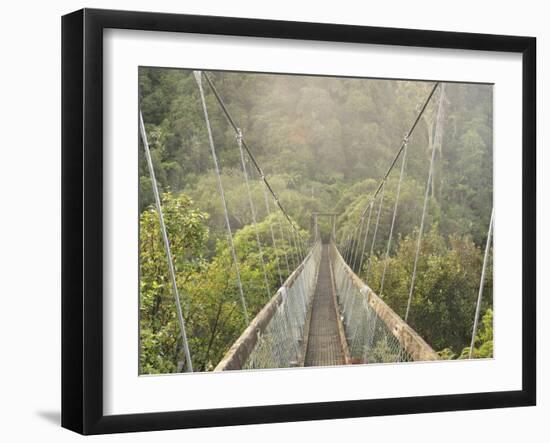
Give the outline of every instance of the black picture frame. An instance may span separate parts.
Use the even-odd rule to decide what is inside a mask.
[[[83,434],[93,434],[339,418],[524,406],[536,405],[536,56],[536,38],[526,37],[309,23],[160,13],[83,9],[64,16],[62,20],[62,426]],[[522,275],[522,390],[512,391],[298,404],[290,404],[106,416],[103,412],[103,344],[102,340],[103,314],[102,286],[103,282],[103,147],[103,30],[108,28],[324,41],[522,53],[523,80],[522,115],[523,190]]]

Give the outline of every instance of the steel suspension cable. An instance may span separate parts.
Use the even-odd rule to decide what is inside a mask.
[[[396,217],[400,194],[400,191],[403,179],[405,168],[407,149],[407,144],[405,144],[405,148],[403,151],[402,161],[399,179],[396,191],[396,197],[390,229],[387,247],[384,261],[384,265],[381,280],[379,292],[379,296],[382,296],[387,268],[387,264],[390,251],[392,238],[395,224]]]
[[[429,195],[430,186],[433,175],[433,171],[435,159],[436,146],[434,142],[432,149],[427,182],[424,197],[422,216],[417,241],[417,243],[410,288],[404,320],[407,321],[409,314],[414,290],[414,286],[416,277],[418,261],[421,245],[422,238]],[[439,124],[439,118],[441,111],[443,100],[443,86],[438,108],[438,116],[437,121]]]
[[[141,111],[139,113],[139,127],[143,146],[151,180],[158,217],[164,244],[166,257],[170,275],[171,282],[175,300],[177,314],[186,362],[187,372],[193,372],[193,368],[186,331],[185,322],[182,311],[179,293],[176,280],[176,276],[172,257],[170,244],[164,220],[161,202],[160,198],[152,160],[146,132]]]
[[[251,212],[252,221],[257,243],[260,260],[264,278],[264,282],[268,300],[271,296],[267,273],[265,261],[258,228],[256,214],[252,196],[246,164],[244,154],[242,147],[242,133],[240,129],[237,138],[237,142],[239,149],[242,168],[247,190],[248,199]]]
[[[474,324],[472,332],[472,335],[468,359],[472,358],[477,330],[480,312],[482,297],[486,274],[487,265],[491,243],[492,234],[494,222],[494,207],[492,210],[485,249],[483,263],[478,295],[474,320]]]
[[[199,89],[200,97],[207,129],[209,142],[214,163],[218,187],[224,210],[224,214],[226,226],[228,233],[228,239],[235,268],[238,286],[245,322],[247,326],[249,323],[247,305],[244,294],[240,273],[238,257],[237,256],[233,239],[232,231],[229,219],[229,214],[219,167],[218,161],[208,114],[206,102],[202,85],[200,70],[199,73],[195,72],[195,78]]]

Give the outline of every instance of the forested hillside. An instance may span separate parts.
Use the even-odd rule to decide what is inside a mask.
[[[434,84],[424,82],[212,72],[208,73],[287,211],[308,237],[312,211],[340,211],[336,240],[340,242],[355,225]],[[492,85],[446,84],[440,121],[436,121],[439,93],[435,93],[408,144],[406,165],[382,298],[400,315],[404,315],[416,239],[419,227],[430,157],[435,148],[435,165],[414,298],[408,322],[445,358],[456,358],[468,351],[487,231],[492,208],[493,159]],[[139,68],[139,102],[147,132],[157,179],[163,195],[163,208],[176,262],[176,269],[194,365],[200,370],[212,370],[245,326],[227,240],[223,208],[219,196],[197,84],[191,71],[171,69]],[[248,167],[256,216],[267,265],[268,289],[265,284],[235,135],[210,90],[205,86],[206,98],[243,279],[250,318],[255,315],[297,263],[298,254],[286,230],[287,225],[268,197],[254,168]],[[147,165],[140,144],[140,257],[141,289],[140,312],[141,374],[180,371],[183,357],[175,310]],[[388,178],[368,284],[378,291],[390,226],[399,171],[397,167]],[[478,357],[492,357],[492,274],[489,270],[482,307],[483,318],[474,354]],[[433,139],[437,122],[442,140]],[[329,227],[325,223],[321,233],[328,239]],[[276,227],[277,241],[273,243],[272,225]]]

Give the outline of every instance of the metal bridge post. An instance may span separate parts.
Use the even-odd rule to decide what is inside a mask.
[[[189,347],[185,326],[176,279],[175,271],[172,258],[170,244],[164,220],[158,188],[148,142],[141,111],[139,113],[139,127],[148,167],[152,183],[152,185],[161,231],[165,247],[165,251],[170,275],[171,282],[175,300],[178,321],[182,338],[183,346],[187,364],[187,372],[193,372],[193,367]]]

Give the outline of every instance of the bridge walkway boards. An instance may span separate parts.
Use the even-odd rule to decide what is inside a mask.
[[[345,364],[344,351],[343,351],[338,328],[338,319],[333,297],[333,291],[329,260],[329,246],[326,244],[322,244],[322,253],[317,282],[312,302],[307,345],[304,362],[304,366],[322,366],[341,365]]]

